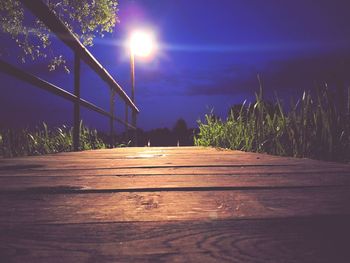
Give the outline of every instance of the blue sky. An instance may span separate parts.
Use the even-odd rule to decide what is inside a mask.
[[[246,99],[253,100],[254,94],[258,87],[257,74],[261,76],[267,97],[272,97],[275,91],[288,105],[290,97],[300,95],[304,89],[313,89],[317,83],[327,82],[331,86],[341,82],[349,86],[350,60],[350,17],[348,13],[350,5],[346,0],[322,1],[298,0],[294,1],[256,0],[245,1],[223,0],[190,1],[180,0],[121,0],[119,7],[120,22],[116,27],[114,33],[96,41],[94,46],[89,48],[94,55],[110,72],[126,91],[130,94],[130,81],[128,56],[121,44],[133,28],[150,28],[156,32],[160,48],[152,59],[147,61],[136,59],[136,101],[141,111],[139,118],[139,126],[146,130],[159,127],[172,127],[177,119],[181,117],[185,119],[189,126],[196,126],[196,121],[213,108],[215,113],[224,117],[229,107]],[[39,90],[27,86],[0,73],[0,77],[6,85],[1,85],[1,105],[0,124],[4,126],[33,125],[45,120],[54,125],[71,122],[71,104]],[[84,65],[82,71],[82,95],[102,107],[108,109],[108,88]],[[73,84],[73,74],[67,74],[59,70],[52,73],[47,73],[44,60],[33,64],[19,66],[71,91]],[[89,125],[105,128],[109,121],[93,113],[83,112],[83,117]],[[59,41],[53,45],[67,57],[68,65],[72,65],[72,55]],[[124,116],[124,107],[120,103],[117,109],[118,116]],[[12,57],[6,59],[19,65]]]

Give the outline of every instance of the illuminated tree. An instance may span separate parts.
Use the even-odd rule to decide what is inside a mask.
[[[29,12],[26,12],[21,2],[17,0],[0,0],[0,31],[9,36],[19,49],[19,58],[24,63],[29,57],[32,61],[41,57],[46,58],[50,54],[50,60],[49,69],[54,70],[57,66],[65,63],[64,59],[61,55],[57,56],[53,55],[49,48],[51,43],[51,36],[50,32],[41,21],[31,16]],[[91,46],[95,37],[104,35],[104,33],[112,32],[118,20],[117,14],[118,10],[118,0],[43,0],[47,5],[61,20],[82,42],[85,46]],[[7,52],[0,49],[0,56]]]

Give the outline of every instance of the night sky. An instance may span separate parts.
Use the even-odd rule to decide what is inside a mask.
[[[130,95],[129,58],[123,44],[130,31],[135,28],[148,28],[155,32],[159,45],[157,53],[151,58],[146,60],[136,58],[136,102],[141,112],[138,119],[139,127],[146,130],[161,127],[172,127],[178,118],[183,117],[189,126],[195,127],[197,120],[213,109],[218,116],[225,117],[230,106],[248,100],[253,101],[255,92],[259,86],[256,75],[260,74],[267,98],[272,98],[275,91],[288,104],[291,97],[299,97],[304,89],[312,89],[317,84],[327,82],[331,88],[339,83],[350,86],[350,2],[340,0],[296,0],[292,1],[262,0],[237,1],[233,0],[120,0],[119,22],[113,34],[96,40],[94,46],[89,49],[92,53]],[[38,89],[0,73],[0,127],[27,127],[45,121],[52,125],[70,124],[72,120],[72,104]],[[109,94],[107,85],[86,66],[82,65],[82,97],[89,100],[108,110]],[[69,91],[73,91],[73,74],[67,74],[62,70],[48,73],[46,60],[22,65],[16,60],[16,54],[2,58]],[[109,121],[105,117],[83,110],[82,117],[88,125],[105,130]],[[55,41],[52,46],[66,57],[68,66],[72,68],[73,60],[72,52],[59,41]],[[117,100],[117,116],[124,117],[124,104]],[[11,43],[3,35],[1,45],[11,47]]]

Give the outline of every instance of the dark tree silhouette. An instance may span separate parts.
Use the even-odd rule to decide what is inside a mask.
[[[181,118],[177,120],[173,128],[173,133],[176,139],[176,141],[179,141],[179,144],[182,145],[187,145],[188,143],[188,130],[187,125],[184,119]]]

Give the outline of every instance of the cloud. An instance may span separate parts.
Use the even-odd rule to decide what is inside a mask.
[[[350,55],[344,54],[329,55],[309,57],[297,58],[285,60],[276,60],[257,67],[237,64],[210,71],[198,72],[198,75],[206,75],[204,84],[198,81],[188,87],[186,95],[197,96],[201,95],[205,96],[222,95],[234,96],[238,94],[244,94],[253,95],[255,91],[259,88],[259,83],[257,79],[257,74],[260,74],[264,88],[268,93],[273,94],[275,90],[278,93],[297,93],[307,89],[312,89],[317,84],[322,84],[326,82],[331,85],[338,85],[339,83],[350,84]]]
[[[192,85],[188,87],[186,94],[192,96],[205,95],[203,96],[222,95],[228,95],[232,96],[238,93],[245,93],[253,91],[258,86],[258,82],[256,78],[258,71],[255,67],[244,65],[239,65],[235,64],[235,65],[221,67],[214,70],[209,70],[204,73],[206,74],[200,74],[205,76],[205,83],[197,82]]]
[[[316,83],[340,81],[344,82],[349,81],[350,63],[350,54],[345,53],[343,54],[338,54],[292,59],[285,61],[274,61],[270,63],[267,68],[267,75],[271,80],[272,84],[276,85],[285,86],[286,83],[295,84],[303,82],[306,83]]]
[[[216,61],[215,65],[206,63],[189,65],[181,60],[182,64],[170,62],[158,64],[152,66],[146,65],[138,65],[136,89],[138,95],[147,98],[163,96],[210,96],[253,97],[259,87],[259,83],[257,79],[257,74],[260,74],[266,93],[273,96],[275,90],[279,94],[298,94],[305,89],[311,89],[317,83],[327,82],[332,83],[337,79],[349,84],[350,60],[350,54],[340,54],[318,55],[284,59],[275,59],[268,62],[266,57],[263,62],[255,61],[252,58],[241,63],[233,63]],[[128,71],[125,71],[126,76],[118,74],[123,77],[129,79]]]
[[[185,67],[174,70],[173,69],[159,68],[157,70],[140,73],[139,79],[142,79],[142,83],[138,84],[140,92],[144,96],[195,96],[202,95],[206,96],[217,95],[235,95],[239,86],[239,92],[250,90],[248,91],[254,90],[258,85],[256,77],[257,71],[254,67],[242,65],[232,65],[213,68],[206,68],[198,66],[197,68],[187,68]]]

